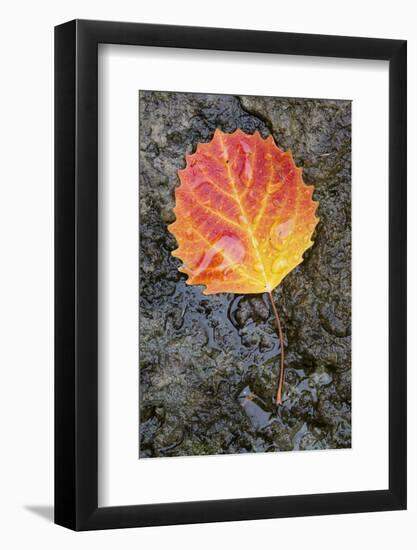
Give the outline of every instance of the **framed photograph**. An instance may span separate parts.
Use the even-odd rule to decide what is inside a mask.
[[[56,260],[55,401],[55,523],[76,530],[86,530],[406,509],[406,41],[394,40],[76,20],[55,28],[55,256]]]

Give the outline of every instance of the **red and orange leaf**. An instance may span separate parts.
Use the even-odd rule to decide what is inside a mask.
[[[315,214],[318,203],[312,200],[313,186],[307,186],[303,181],[301,169],[296,167],[290,152],[278,149],[271,135],[264,140],[258,132],[250,136],[240,130],[228,135],[216,129],[212,142],[198,145],[195,153],[186,156],[186,168],[178,172],[181,183],[176,190],[175,221],[168,228],[177,240],[178,248],[171,253],[183,262],[180,271],[188,275],[187,284],[205,285],[204,294],[227,292],[236,293],[254,293],[271,292],[303,259],[303,253],[313,244],[311,237],[319,220]]]

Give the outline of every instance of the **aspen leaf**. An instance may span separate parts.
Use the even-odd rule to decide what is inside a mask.
[[[183,265],[178,269],[188,276],[187,285],[205,285],[203,293],[207,295],[224,292],[244,294],[268,292],[272,300],[272,290],[278,286],[285,276],[303,261],[303,253],[313,244],[312,235],[319,220],[315,214],[318,204],[312,198],[314,188],[304,183],[301,169],[296,167],[290,151],[284,152],[275,143],[271,135],[264,140],[259,133],[248,135],[239,129],[229,135],[217,129],[210,143],[198,144],[194,154],[186,155],[186,168],[177,172],[181,183],[175,192],[176,203],[174,210],[177,220],[167,228],[176,238],[179,247],[171,253],[181,260]],[[278,315],[272,301],[277,323],[277,330],[281,332]],[[281,349],[283,341],[280,333]]]

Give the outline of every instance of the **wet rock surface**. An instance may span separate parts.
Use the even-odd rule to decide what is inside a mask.
[[[351,445],[351,107],[349,101],[174,93],[141,91],[140,99],[140,458],[150,457],[345,448]],[[317,213],[320,218],[314,237],[315,243],[304,255],[304,262],[287,276],[273,294],[283,322],[286,344],[286,368],[283,406],[275,405],[280,350],[272,313],[267,295],[201,294],[202,287],[185,285],[185,276],[177,270],[181,263],[170,254],[176,246],[175,239],[166,228],[174,220],[175,188],[179,183],[176,171],[185,166],[184,155],[194,151],[197,143],[210,141],[216,127],[227,133],[239,128],[249,134],[257,130],[265,137],[271,133],[281,149],[291,149],[297,165],[303,167],[304,181],[315,186],[314,198],[321,202]]]

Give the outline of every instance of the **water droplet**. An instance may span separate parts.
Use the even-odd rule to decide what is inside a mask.
[[[196,178],[190,182],[192,187],[195,191],[207,189],[210,189],[211,187],[209,182],[203,178]]]
[[[212,192],[212,187],[209,182],[203,179],[196,182],[193,187],[197,194],[198,200],[204,204],[207,204],[211,202]]]
[[[196,268],[199,274],[206,269],[221,273],[226,276],[227,272],[230,274],[231,268],[242,263],[245,255],[245,247],[239,238],[234,235],[229,234],[221,237],[204,253]]]
[[[283,258],[277,258],[273,263],[272,267],[272,271],[275,273],[277,273],[281,271],[286,268],[288,264],[287,261]]]
[[[290,235],[293,230],[294,226],[294,219],[290,219],[282,223],[278,222],[273,225],[270,232],[270,241],[272,246],[279,249],[284,242],[286,238]]]
[[[238,154],[234,164],[235,164],[235,169],[237,173],[242,184],[247,187],[251,186],[252,182],[253,171],[252,166],[252,154],[251,149],[249,144],[242,140],[238,145]]]
[[[193,234],[193,228],[189,226],[188,228],[187,226],[185,233],[187,237],[191,237]]]
[[[240,143],[241,148],[242,148],[245,153],[250,153],[251,149],[251,148],[250,144],[243,140]]]

